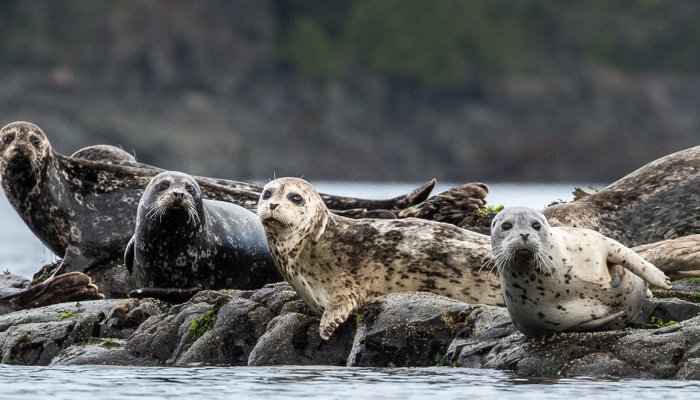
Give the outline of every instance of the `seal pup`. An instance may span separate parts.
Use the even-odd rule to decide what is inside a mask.
[[[700,233],[700,146],[696,146],[666,156],[647,164],[595,193],[589,195],[578,190],[578,200],[549,206],[542,211],[551,226],[569,226],[593,229],[630,247]]]
[[[138,207],[135,232],[126,249],[124,258],[126,267],[145,287],[175,289],[227,289],[254,289],[283,280],[276,268],[269,252],[262,225],[256,215],[245,208],[229,203],[203,199],[200,187],[192,176],[179,172],[170,171],[161,173],[154,177],[144,191]],[[150,294],[147,289],[134,294],[140,297]]]
[[[670,289],[670,282],[664,273],[625,246],[592,230],[582,228],[562,227],[550,227],[546,218],[538,210],[522,207],[513,207],[501,211],[492,221],[491,240],[494,262],[499,274],[503,296],[507,308],[516,327],[528,337],[536,337],[550,333],[568,331],[588,331],[606,328],[618,328],[624,326],[639,315],[648,293],[645,281],[662,288]]]
[[[105,152],[86,151],[77,153],[77,157],[67,157],[53,150],[44,132],[37,126],[28,122],[14,122],[0,129],[0,180],[7,199],[33,233],[54,253],[63,259],[54,275],[74,271],[84,271],[122,257],[126,246],[134,231],[137,207],[143,191],[153,177],[163,170],[150,166],[119,165],[119,157],[123,162],[131,163],[123,153],[107,162],[93,160],[96,154],[105,159]],[[254,210],[261,188],[246,183],[196,177],[205,198],[230,202]],[[328,196],[324,197],[335,207],[371,209],[375,207],[386,208],[409,206],[426,198],[435,182],[430,182],[412,193],[389,200],[367,200]]]
[[[462,229],[453,225],[413,218],[388,220],[350,219],[330,213],[320,196],[308,182],[297,178],[279,178],[265,185],[258,206],[258,214],[261,218],[274,260],[282,275],[294,288],[311,309],[321,316],[319,331],[322,338],[327,340],[341,323],[366,302],[376,297],[393,292],[426,291],[471,303],[503,305],[498,278],[492,274],[479,274],[481,262],[489,253],[489,237]]]

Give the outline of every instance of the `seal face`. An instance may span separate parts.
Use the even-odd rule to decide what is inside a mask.
[[[228,203],[203,199],[201,190],[194,177],[178,172],[163,172],[154,177],[145,190],[139,204],[135,232],[125,251],[125,262],[127,269],[139,279],[145,287],[186,289],[200,286],[205,289],[222,289],[226,288],[249,289],[259,288],[266,284],[282,280],[270,255],[262,226],[256,215],[240,206]]]
[[[362,305],[372,298],[393,292],[426,291],[469,302],[502,305],[498,279],[493,275],[479,273],[482,259],[489,254],[488,237],[447,224],[411,218],[390,220],[350,219],[330,213],[320,196],[308,182],[295,178],[281,178],[269,182],[264,188],[258,204],[258,213],[263,223],[273,257],[284,278],[290,283],[312,310],[321,315],[320,336],[327,340],[337,327]]]
[[[544,215],[533,209],[521,207],[506,208],[493,219],[491,230],[493,260],[498,270],[504,300],[514,323],[526,336],[534,337],[550,333],[566,331],[582,331],[622,327],[638,316],[647,295],[646,281],[662,288],[670,288],[670,283],[664,273],[625,246],[592,230],[581,228],[564,228],[550,227]]]

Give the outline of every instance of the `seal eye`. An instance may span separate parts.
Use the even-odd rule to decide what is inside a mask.
[[[170,182],[166,181],[161,181],[163,182],[160,182],[157,188],[160,192],[161,191],[168,189],[170,185]]]
[[[508,222],[506,222],[502,224],[501,227],[504,230],[508,230],[512,228],[512,224]]]
[[[300,204],[301,203],[303,199],[301,195],[294,193],[292,193],[288,195],[288,199],[294,203],[296,204]]]
[[[542,225],[538,222],[535,222],[531,224],[532,228],[536,230],[540,230],[541,226]]]
[[[266,200],[270,198],[272,194],[269,190],[263,190],[261,198],[264,200]]]
[[[194,195],[195,194],[195,190],[193,186],[191,185],[186,185],[185,187],[186,191],[192,195]]]
[[[41,142],[39,138],[35,136],[32,136],[30,140],[33,145],[38,146]]]
[[[3,144],[4,143],[8,144],[11,143],[14,139],[14,135],[12,134],[7,134],[2,137]]]

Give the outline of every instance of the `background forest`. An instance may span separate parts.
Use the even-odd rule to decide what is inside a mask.
[[[285,175],[324,179],[419,181],[434,177],[448,181],[612,181],[645,163],[673,151],[700,144],[700,2],[645,0],[596,1],[520,0],[345,0],[325,1],[303,0],[98,0],[2,0],[0,12],[0,125],[19,119],[39,123],[59,152],[68,153],[89,144],[108,143],[134,150],[139,161],[198,174],[241,179],[263,179]]]

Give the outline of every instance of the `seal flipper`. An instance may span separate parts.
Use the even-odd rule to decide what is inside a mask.
[[[488,186],[482,183],[468,183],[453,188],[432,197],[421,203],[399,211],[397,214],[398,218],[405,218],[412,217],[433,220],[446,223],[457,224],[466,218],[473,215],[486,204],[486,200],[489,190]]]
[[[54,304],[72,301],[78,301],[103,299],[104,295],[99,290],[92,282],[91,278],[87,275],[79,272],[72,272],[53,277],[48,279],[42,283],[29,288],[18,293],[0,298],[0,302],[9,306],[16,310],[30,308],[34,308]]]
[[[133,235],[132,237],[127,245],[124,256],[124,260],[125,266],[130,274],[133,274],[134,256],[134,245],[135,241]]]
[[[428,198],[436,183],[435,178],[420,187],[407,194],[390,199],[382,200],[374,200],[337,196],[320,193],[320,195],[327,207],[332,210],[364,209],[371,210],[384,210],[395,211],[407,208],[424,202]]]
[[[323,340],[329,340],[330,337],[339,326],[346,321],[353,312],[357,311],[360,305],[364,303],[365,297],[359,290],[346,289],[341,293],[334,295],[322,314],[319,326],[319,334]]]
[[[619,312],[608,315],[607,316],[595,319],[576,325],[565,330],[567,332],[580,332],[591,331],[596,330],[605,326],[613,322],[618,319],[624,315],[624,311],[619,311]]]
[[[59,275],[74,272],[78,272],[82,273],[97,263],[95,261],[90,259],[75,251],[69,247],[66,251],[59,266],[52,275],[52,277],[56,277]]]
[[[605,239],[607,246],[606,252],[608,264],[619,264],[633,273],[651,284],[664,289],[671,289],[670,279],[660,270],[632,250],[626,247],[614,240],[606,237]]]

